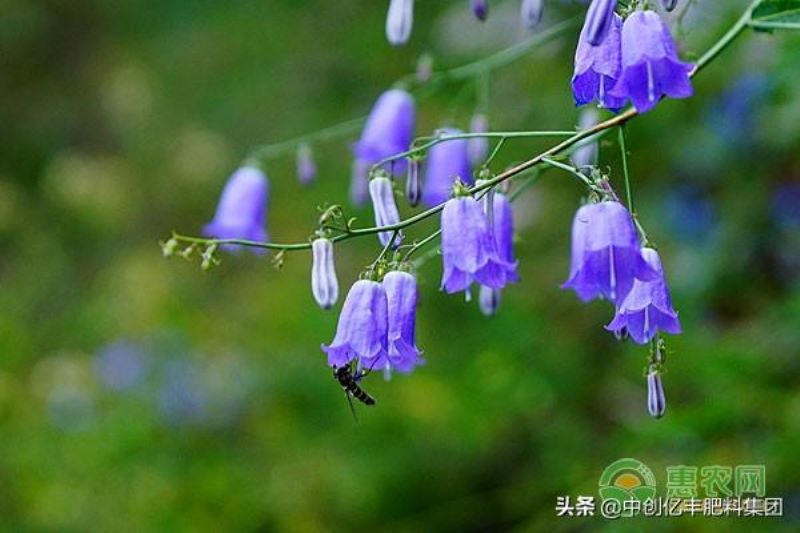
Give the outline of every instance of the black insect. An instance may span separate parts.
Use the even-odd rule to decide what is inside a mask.
[[[354,373],[350,364],[340,367],[334,367],[333,371],[333,375],[344,391],[352,413],[355,420],[358,421],[351,398],[354,398],[366,405],[370,406],[375,404],[375,399],[370,395],[359,385],[359,381],[370,372],[358,371]]]

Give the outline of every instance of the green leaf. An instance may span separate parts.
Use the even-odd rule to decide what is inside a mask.
[[[749,25],[758,30],[771,31],[777,29],[785,29],[800,30],[800,0],[763,0],[753,11]]]

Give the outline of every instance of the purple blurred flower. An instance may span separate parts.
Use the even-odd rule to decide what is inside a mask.
[[[489,6],[488,4],[488,0],[470,0],[472,10],[474,15],[481,21],[485,21],[488,15]]]
[[[604,42],[612,29],[616,19],[614,10],[617,4],[617,0],[593,0],[588,8],[583,30],[582,36],[590,46],[598,46]]]
[[[543,12],[543,0],[522,0],[520,11],[521,22],[524,27],[532,30],[540,23]]]
[[[322,350],[327,353],[329,366],[341,367],[355,359],[366,368],[381,368],[387,362],[388,350],[387,340],[388,328],[388,305],[386,292],[380,283],[369,280],[359,280],[354,283],[346,298],[341,311],[335,337],[330,346],[322,345]]]
[[[497,313],[500,304],[502,291],[500,289],[496,289],[481,285],[479,293],[479,308],[485,316],[492,316]]]
[[[473,183],[471,169],[468,156],[468,142],[464,139],[451,139],[435,145],[429,151],[426,164],[422,197],[423,203],[430,207],[440,204],[450,198],[453,185],[457,179],[469,185]],[[461,130],[453,129],[442,130],[442,136],[462,134]]]
[[[405,91],[398,89],[393,89],[385,92],[380,96],[374,105],[367,120],[360,139],[353,147],[356,158],[365,163],[372,165],[386,158],[408,150],[413,137],[415,118],[415,105],[412,96]],[[405,173],[405,160],[399,160],[386,165],[386,171],[395,172],[399,175]]]
[[[492,230],[496,243],[498,255],[501,260],[507,263],[516,265],[517,261],[515,257],[513,240],[514,236],[514,223],[512,206],[509,200],[503,193],[496,191],[493,196],[493,217]],[[509,274],[509,281],[518,282],[518,277],[515,271]]]
[[[599,148],[597,138],[589,138],[578,143],[577,148],[571,153],[571,159],[574,165],[579,169],[586,169],[597,165]],[[599,117],[596,109],[590,108],[584,108],[580,114],[578,128],[578,130],[586,130],[596,125]]]
[[[369,184],[369,189],[373,207],[376,227],[381,227],[394,225],[400,223],[400,216],[395,200],[392,181],[386,177],[378,177],[371,180]],[[383,246],[388,246],[395,232],[393,231],[378,232],[379,240]],[[402,241],[403,237],[402,231],[398,231],[395,236],[391,244],[391,248],[397,248]]]
[[[203,228],[203,233],[210,237],[221,239],[244,239],[258,241],[268,241],[268,236],[264,227],[265,221],[269,187],[266,175],[258,168],[245,166],[239,169],[230,177],[224,188],[213,220]]]
[[[658,272],[651,267],[642,255],[638,238],[631,215],[623,205],[615,201],[604,201],[599,203],[583,205],[575,215],[572,228],[572,249],[570,277],[561,287],[574,290],[581,300],[586,301],[601,297],[617,303],[621,302],[631,289],[635,279],[650,281],[658,277]]]
[[[314,180],[317,173],[317,168],[315,163],[310,145],[303,143],[298,147],[296,161],[298,179],[302,185],[310,185]]]
[[[677,314],[673,309],[668,288],[658,253],[650,248],[643,248],[640,253],[653,270],[657,273],[656,277],[648,281],[635,280],[630,291],[617,306],[616,315],[606,329],[613,332],[619,332],[624,329],[630,337],[638,344],[645,344],[654,338],[659,331],[674,334],[682,333]]]
[[[350,202],[355,206],[360,207],[364,205],[369,197],[368,182],[368,177],[370,164],[360,159],[354,159],[351,172],[351,180],[349,192]]]
[[[502,288],[508,283],[517,280],[516,264],[503,260],[498,252],[496,242],[480,204],[470,196],[460,196],[447,201],[441,216],[443,269],[442,288],[449,294],[461,291],[467,291],[474,281],[492,288]]]
[[[665,414],[666,406],[666,400],[660,373],[652,369],[647,376],[647,387],[648,395],[647,399],[648,407],[648,411],[651,416],[657,418],[661,418]]]
[[[773,84],[771,80],[762,73],[754,72],[749,72],[738,78],[725,89],[708,110],[707,115],[707,120],[713,132],[729,150],[744,155],[749,154],[751,146],[757,139],[759,111],[762,104],[769,95]]]
[[[694,65],[680,61],[675,44],[669,29],[655,11],[636,11],[626,19],[622,31],[622,71],[618,82],[611,92],[612,97],[630,99],[638,112],[643,113],[652,109],[663,96],[674,98],[686,98],[693,95],[693,89],[689,75]]]
[[[136,386],[144,377],[148,366],[141,347],[126,341],[118,341],[104,346],[95,357],[93,365],[95,373],[103,384],[110,389],[118,391],[128,390]]]
[[[387,296],[388,306],[388,360],[391,368],[404,373],[410,372],[417,365],[425,363],[420,357],[422,352],[416,346],[415,332],[416,328],[417,285],[415,277],[407,272],[393,271],[386,274],[382,283]]]
[[[386,33],[388,41],[395,46],[403,45],[407,43],[411,33],[413,22],[413,6],[414,0],[390,0],[386,23]]]
[[[617,111],[625,105],[626,97],[616,97],[610,94],[621,75],[621,52],[620,45],[622,21],[620,17],[612,12],[608,30],[604,40],[597,45],[592,45],[588,40],[588,25],[584,25],[580,35],[575,55],[575,69],[571,84],[575,103],[578,107],[596,100],[601,107],[607,108],[613,111]]]
[[[418,205],[421,198],[421,180],[420,171],[421,161],[417,158],[411,158],[408,162],[408,172],[406,182],[406,197],[410,205],[414,207]]]
[[[183,426],[196,425],[206,421],[208,410],[208,400],[201,373],[197,364],[190,360],[178,359],[169,362],[167,366],[165,380],[159,392],[159,411],[169,424],[176,426]]]
[[[312,243],[312,293],[315,300],[321,308],[326,310],[332,308],[335,304],[338,298],[339,288],[335,269],[333,244],[329,239],[323,238],[317,238]]]
[[[780,228],[788,230],[793,228],[800,229],[800,183],[785,183],[780,185],[774,190],[771,200],[771,212],[772,218]]]
[[[487,158],[489,150],[489,141],[487,137],[476,137],[468,140],[468,145],[467,150],[470,163],[474,166],[482,164]],[[482,134],[489,131],[488,117],[483,113],[477,113],[471,118],[470,133]]]

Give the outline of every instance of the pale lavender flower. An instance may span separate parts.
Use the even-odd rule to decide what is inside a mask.
[[[464,139],[450,139],[435,145],[429,150],[426,164],[422,196],[423,203],[430,207],[437,205],[445,201],[450,197],[454,183],[458,180],[471,186],[473,182],[467,147],[469,143]],[[446,129],[441,132],[442,136],[462,134],[461,130],[453,129]]]
[[[265,227],[265,222],[269,188],[267,177],[261,170],[254,167],[246,166],[237,170],[229,179],[222,192],[215,215],[212,221],[203,227],[203,233],[208,236],[219,239],[241,239],[259,241],[267,241],[268,237]]]
[[[467,149],[470,163],[474,166],[482,164],[487,158],[489,151],[489,139],[486,137],[476,137],[468,140],[468,144]],[[488,117],[483,113],[477,113],[471,118],[470,129],[470,133],[480,134],[487,133],[489,129]]]
[[[473,282],[499,289],[517,279],[516,264],[506,261],[499,255],[496,242],[480,203],[468,196],[462,196],[447,200],[441,216],[443,269],[442,288],[449,294],[461,291],[467,291]]]
[[[571,155],[571,159],[574,165],[579,169],[596,166],[598,160],[599,144],[597,138],[589,138],[581,141]],[[593,108],[586,108],[582,110],[579,119],[578,130],[586,130],[596,125],[599,117],[597,110]]]
[[[626,101],[626,97],[618,97],[611,94],[621,75],[621,50],[620,46],[622,19],[612,11],[611,18],[604,40],[597,45],[592,45],[588,40],[588,25],[584,26],[580,35],[575,55],[575,65],[574,74],[571,82],[574,100],[577,106],[584,105],[596,100],[600,106],[616,112],[624,106]]]
[[[420,356],[422,352],[416,345],[416,311],[418,296],[416,279],[411,273],[398,271],[393,271],[386,274],[382,283],[387,296],[388,306],[388,361],[390,369],[405,373],[409,372],[416,366],[424,363]]]
[[[502,290],[481,285],[479,293],[479,308],[485,316],[492,316],[497,313],[501,300]]]
[[[658,273],[642,256],[641,247],[631,215],[623,205],[615,201],[604,201],[599,203],[583,205],[577,212],[574,218],[572,230],[572,248],[570,277],[561,287],[574,290],[581,300],[586,301],[601,297],[620,304],[634,285],[634,279],[649,281],[658,278]]]
[[[471,7],[474,15],[481,21],[485,21],[488,15],[489,6],[488,4],[488,0],[470,0]]]
[[[528,29],[534,29],[540,22],[542,18],[544,0],[522,0],[521,4],[520,13],[521,21],[523,26]]]
[[[369,163],[359,159],[355,159],[352,164],[351,179],[349,194],[350,202],[355,206],[360,207],[364,205],[369,197],[368,178],[370,167]]]
[[[615,332],[625,331],[637,344],[646,344],[656,336],[659,331],[672,334],[681,334],[681,328],[678,316],[672,305],[670,295],[658,253],[650,248],[643,248],[640,253],[652,270],[658,274],[647,282],[635,278],[632,288],[617,306],[615,318],[605,328],[610,331]]]
[[[507,197],[499,191],[494,191],[492,195],[487,195],[486,202],[491,198],[491,209],[487,207],[485,211],[490,221],[491,231],[494,237],[499,258],[509,264],[517,265],[517,261],[515,257],[513,240],[514,234],[514,224],[512,207]],[[499,307],[501,296],[501,289],[481,286],[479,296],[479,306],[482,312],[487,316],[495,314]],[[508,273],[508,282],[519,282],[518,273],[514,270]]]
[[[297,173],[299,182],[304,185],[308,185],[312,183],[316,177],[317,171],[316,163],[315,163],[310,145],[303,143],[298,148],[296,158]]]
[[[590,46],[598,46],[605,41],[614,22],[614,17],[617,0],[593,0],[588,8],[584,26],[585,39]]]
[[[389,43],[395,46],[403,45],[407,43],[411,33],[413,22],[413,6],[414,0],[390,0],[386,23],[386,35]]]
[[[666,400],[662,380],[659,372],[655,370],[651,370],[647,376],[647,399],[648,411],[651,416],[655,418],[660,418],[664,416],[666,408]]]
[[[369,189],[373,207],[376,227],[382,227],[394,225],[400,223],[400,216],[395,200],[392,181],[386,177],[378,177],[371,180],[369,184]],[[395,233],[394,231],[378,232],[379,240],[383,246],[387,246]],[[391,244],[392,248],[397,248],[402,241],[403,237],[402,232],[398,231]]]
[[[381,368],[388,358],[388,306],[386,293],[381,284],[370,280],[359,280],[353,284],[346,298],[341,311],[335,337],[330,346],[322,345],[322,350],[327,353],[328,365],[339,368],[354,360],[367,368]]]
[[[339,289],[334,260],[334,251],[333,244],[328,238],[317,238],[312,243],[312,293],[315,300],[321,308],[326,310],[332,308],[338,299]]]
[[[622,31],[622,69],[618,82],[610,93],[615,98],[630,99],[638,112],[643,113],[652,109],[663,96],[674,98],[688,98],[694,94],[689,74],[693,70],[693,65],[681,61],[669,29],[658,14],[653,11],[636,11],[626,19]]]
[[[421,161],[419,158],[413,157],[408,160],[408,170],[406,182],[406,197],[410,205],[414,207],[418,205],[421,198],[421,187],[422,189],[420,171]]]
[[[412,96],[407,92],[400,89],[392,89],[383,93],[374,104],[361,135],[360,139],[353,147],[356,159],[369,165],[375,164],[387,158],[408,150],[413,137],[415,118],[415,105]],[[402,175],[405,171],[405,160],[400,160],[386,164],[385,169],[398,175]]]

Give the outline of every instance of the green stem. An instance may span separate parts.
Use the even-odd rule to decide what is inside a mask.
[[[636,215],[629,172],[626,128],[625,124],[622,124],[618,129],[619,139],[619,143],[621,154],[625,187],[629,212],[635,217]]]
[[[752,20],[752,12],[764,0],[754,0],[748,7],[734,25],[704,54],[698,60],[689,76],[693,76],[715,59],[721,53],[738,37],[741,32],[745,30]]]

